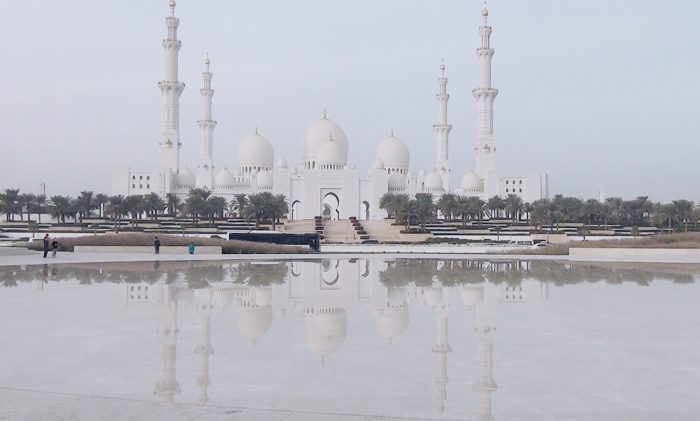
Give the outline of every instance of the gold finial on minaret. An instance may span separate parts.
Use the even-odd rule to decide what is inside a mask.
[[[170,0],[169,2],[169,6],[171,10],[171,15],[174,16],[175,14],[176,1],[174,0]]]
[[[489,24],[488,23],[488,19],[489,13],[487,4],[486,0],[484,0],[482,11],[482,16],[484,20],[485,25]]]

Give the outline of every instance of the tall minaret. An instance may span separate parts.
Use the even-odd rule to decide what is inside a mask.
[[[473,94],[477,102],[477,123],[476,164],[476,173],[483,178],[495,170],[495,154],[496,150],[493,126],[493,105],[498,92],[491,84],[491,69],[494,50],[489,43],[492,29],[488,24],[488,9],[485,1],[482,12],[484,25],[479,28],[481,39],[481,46],[477,49],[480,77],[479,87],[473,90]]]
[[[197,187],[208,189],[210,190],[214,188],[213,183],[213,132],[217,124],[212,118],[212,98],[215,92],[211,87],[212,74],[210,71],[210,61],[208,53],[205,60],[205,70],[203,73],[203,88],[200,90],[202,98],[202,110],[201,119],[197,121],[200,131],[200,157],[198,167]]]
[[[449,150],[449,135],[453,127],[448,124],[447,110],[448,102],[450,97],[447,91],[447,84],[448,80],[445,75],[445,66],[443,61],[440,67],[440,75],[438,79],[439,85],[439,90],[436,96],[438,104],[438,122],[433,126],[436,136],[437,144],[437,148],[435,170],[441,175],[444,185],[444,191],[450,192],[450,179]]]
[[[167,38],[162,41],[165,51],[165,78],[157,83],[162,93],[164,102],[163,109],[163,126],[160,144],[161,154],[161,168],[170,170],[175,173],[179,172],[179,151],[181,146],[179,126],[179,98],[186,85],[178,80],[178,56],[181,44],[177,37],[177,31],[179,24],[179,19],[175,17],[176,0],[169,0],[171,15],[166,18]]]

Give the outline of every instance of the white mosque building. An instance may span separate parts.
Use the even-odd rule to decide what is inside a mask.
[[[519,195],[526,203],[548,197],[548,178],[546,174],[504,174],[497,171],[493,116],[493,105],[498,92],[491,84],[491,68],[494,51],[489,40],[493,30],[488,24],[488,10],[485,3],[482,13],[485,24],[479,28],[482,43],[477,50],[480,73],[479,86],[472,91],[478,105],[475,171],[465,174],[458,185],[452,184],[449,149],[449,137],[452,127],[448,122],[447,111],[449,97],[444,63],[440,67],[438,82],[438,120],[434,127],[437,148],[435,168],[429,171],[421,170],[414,172],[410,170],[410,152],[408,146],[392,133],[377,144],[375,162],[366,173],[347,163],[349,144],[347,136],[340,126],[328,118],[325,111],[322,118],[310,125],[303,135],[301,149],[301,165],[295,166],[280,157],[276,162],[273,144],[258,132],[241,141],[238,151],[238,164],[232,167],[215,168],[213,133],[217,123],[213,120],[212,101],[214,93],[209,58],[204,61],[201,119],[196,122],[200,128],[200,155],[193,170],[181,164],[180,153],[181,149],[179,99],[185,87],[178,77],[178,63],[181,44],[177,34],[179,20],[175,15],[176,0],[170,0],[170,16],[166,17],[167,38],[162,41],[165,51],[165,77],[158,84],[163,96],[163,128],[160,141],[160,165],[158,169],[141,171],[130,168],[120,169],[113,178],[113,193],[127,195],[156,193],[162,196],[171,193],[184,197],[194,187],[209,189],[215,195],[230,199],[236,194],[252,194],[265,191],[285,195],[290,205],[290,219],[311,219],[320,214],[329,219],[346,219],[354,215],[362,220],[377,220],[386,217],[386,212],[378,207],[381,197],[388,192],[402,194],[431,193],[436,199],[447,192],[486,199],[495,196]]]

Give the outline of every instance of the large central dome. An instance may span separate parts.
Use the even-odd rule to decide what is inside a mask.
[[[347,162],[348,147],[348,143],[346,135],[342,128],[332,121],[328,119],[325,112],[323,118],[309,126],[304,135],[302,150],[302,160],[306,163],[311,162],[315,163],[317,160],[317,155],[323,145],[331,139],[338,144],[338,148],[342,153],[342,158],[343,164]]]

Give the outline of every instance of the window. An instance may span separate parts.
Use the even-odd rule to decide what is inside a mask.
[[[519,183],[520,184],[522,185],[522,180],[520,180]]]
[[[150,176],[146,176],[148,177],[145,179],[150,180]]]
[[[509,193],[509,189],[506,189],[506,193]]]
[[[509,183],[509,180],[506,180],[506,185],[510,184]]]
[[[140,189],[143,189],[143,185],[141,183],[139,186]]]
[[[134,176],[136,175],[132,176],[132,180],[135,180],[136,177]]]
[[[142,180],[143,178],[143,176],[139,176],[139,179]]]
[[[146,188],[149,189],[150,189],[150,185],[148,183]]]
[[[523,188],[519,189],[519,192],[522,193],[522,189]]]
[[[132,184],[132,188],[135,188],[135,184]]]

